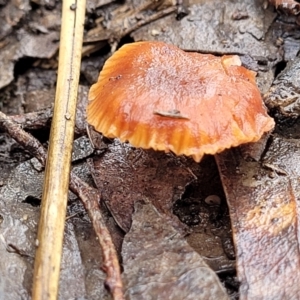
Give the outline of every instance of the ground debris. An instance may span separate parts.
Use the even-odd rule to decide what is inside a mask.
[[[42,193],[42,184],[44,173],[40,168],[38,162],[35,158],[31,160],[21,164],[13,171],[8,179],[0,190],[0,215],[3,220],[1,224],[0,235],[2,234],[6,243],[16,246],[32,258],[34,256],[35,248],[35,239],[39,213],[38,212],[40,200]],[[102,258],[99,249],[99,244],[88,219],[87,216],[85,221],[78,218],[71,218],[66,224],[61,277],[60,286],[60,299],[67,299],[70,295],[75,298],[82,297],[109,299],[108,293],[104,288],[104,282],[105,274],[99,267],[102,263]],[[1,269],[0,294],[9,295],[9,299],[16,300],[20,299],[20,293],[29,297],[31,290],[33,271],[33,260],[26,257],[22,257],[16,254],[8,253],[5,246],[0,239],[0,263]],[[88,169],[86,164],[79,164],[72,169],[75,173],[91,183]],[[12,265],[18,268],[13,281],[9,280],[9,275]],[[72,194],[69,195],[70,200],[78,199]],[[1,292],[1,284],[6,287]]]
[[[299,141],[275,136],[271,141],[262,161],[262,167],[260,162],[245,161],[236,149],[226,151],[216,156],[229,207],[236,250],[238,279],[241,283],[240,290],[240,299],[295,299],[300,297],[300,289],[298,283],[300,279],[300,273],[299,269],[300,259],[298,246],[299,242],[299,204],[297,200],[300,195],[299,184],[300,168],[300,152]],[[266,290],[266,286],[273,287]]]
[[[272,85],[268,93],[265,94],[264,98],[266,105],[270,108],[276,108],[282,115],[290,117],[298,117],[300,113],[300,75],[300,58],[295,58],[294,60],[289,62],[287,66],[279,75],[275,80]]]
[[[105,45],[104,43],[99,44],[99,42],[107,41],[115,48],[117,43],[125,36],[144,25],[154,21],[165,16],[176,12],[176,1],[164,0],[155,1],[144,0],[140,1],[128,1],[121,5],[113,6],[107,6],[106,9],[101,10],[100,17],[94,20],[95,26],[87,32],[84,38],[84,42],[87,44],[83,50],[85,54],[92,52]]]
[[[296,255],[298,207],[299,148],[298,139],[286,140],[273,134],[266,146],[268,151],[258,151],[249,155],[248,147],[240,157],[240,150],[235,149],[225,152],[219,167],[229,201],[235,246],[233,244],[228,209],[221,186],[212,183],[219,180],[217,171],[209,172],[203,166],[213,170],[213,157],[204,158],[199,165],[184,157],[175,157],[171,154],[148,152],[104,138],[98,134],[101,144],[97,156],[92,157],[93,176],[104,200],[101,206],[105,211],[120,250],[124,232],[114,223],[113,217],[125,231],[129,231],[125,239],[122,256],[128,295],[141,299],[140,289],[160,291],[160,284],[172,284],[162,280],[170,274],[163,269],[165,260],[176,275],[181,269],[190,281],[186,286],[193,294],[200,286],[193,286],[195,279],[191,274],[198,274],[186,258],[190,254],[197,267],[202,258],[219,276],[228,276],[237,297],[239,286],[237,282],[241,280],[240,299],[252,298],[274,292],[272,299],[283,298],[283,292],[291,293],[291,298],[299,296],[299,291],[294,288],[299,280],[299,259]],[[298,77],[299,29],[298,2],[291,0],[269,0],[278,8],[279,13],[265,0],[210,1],[206,0],[161,0],[157,1],[143,0],[88,0],[85,24],[85,40],[82,63],[76,124],[76,138],[86,133],[85,111],[88,99],[88,86],[96,82],[104,62],[116,48],[132,40],[160,40],[177,45],[182,49],[215,54],[238,53],[244,65],[258,73],[257,81],[269,107],[280,116],[279,121],[290,125],[280,130],[285,136],[299,138],[300,132]],[[40,0],[24,1],[0,0],[0,109],[14,115],[13,119],[23,128],[30,131],[44,142],[48,139],[56,81],[57,55],[61,14],[61,3],[54,0]],[[1,132],[0,144],[0,299],[3,294],[13,300],[30,297],[38,208],[42,190],[43,166],[29,153]],[[74,195],[70,193],[64,250],[67,256],[63,260],[60,299],[78,298],[109,300],[110,296],[104,286],[105,273],[100,269],[102,262],[97,237],[93,232],[88,217]],[[91,165],[83,161],[92,155],[93,150],[86,137],[82,136],[72,170],[92,186],[93,182],[89,169]],[[172,229],[171,224],[180,230],[189,228],[188,243],[201,257],[185,244],[184,238]],[[169,244],[186,253],[174,253],[160,246],[167,240]],[[278,77],[269,92],[275,74],[284,69],[285,63],[295,59]],[[235,260],[237,256],[238,280],[235,280]],[[220,198],[215,204],[208,201],[216,196]],[[183,224],[171,216],[174,212]],[[213,281],[219,288],[219,283],[213,274]],[[149,244],[149,254],[143,249]],[[11,281],[11,270],[16,273]],[[205,265],[205,272],[212,272]],[[130,231],[132,214],[134,221]],[[113,216],[106,209],[106,204]]]
[[[140,202],[135,202],[135,212],[133,216],[133,223],[131,228],[124,239],[122,253],[124,268],[124,272],[123,276],[126,284],[126,290],[125,295],[130,299],[146,299],[147,295],[158,300],[169,299],[179,300],[184,299],[229,299],[225,291],[214,272],[209,268],[201,258],[188,244],[181,236],[150,203]]]
[[[0,83],[0,89],[6,86],[13,81],[14,77],[14,66],[16,61],[22,58],[27,57],[43,58],[48,59],[54,56],[57,52],[59,44],[58,43],[58,32],[53,32],[40,36],[36,35],[32,35],[27,32],[20,30],[20,40],[13,38],[9,38],[10,42],[1,50],[0,55],[0,64],[1,68]]]
[[[30,10],[30,1],[26,0],[24,1],[6,1],[4,7],[1,7],[0,12],[0,41],[4,39],[7,36],[12,33],[14,27],[18,25],[21,20]]]
[[[16,300],[22,298],[26,299],[30,297],[33,272],[33,259],[35,251],[36,243],[35,239],[38,220],[38,207],[33,203],[29,203],[20,202],[21,189],[9,189],[5,186],[0,192],[0,208],[2,220],[0,231],[0,266],[0,295],[5,298]],[[66,225],[62,261],[62,268],[59,295],[61,299],[66,299],[69,297],[83,297],[86,293],[84,283],[85,274],[83,265],[80,257],[80,253],[74,232],[73,225],[70,223]],[[8,245],[12,245],[26,255],[22,255],[8,251]],[[12,280],[10,275],[13,269],[14,276]],[[21,180],[25,180],[23,176]]]
[[[268,34],[268,30],[276,16],[276,14],[270,10],[263,10],[262,1],[255,1],[251,0],[241,1],[229,1],[225,4],[222,0],[216,1],[190,1],[189,9],[190,13],[182,19],[178,20],[172,15],[156,21],[135,31],[132,36],[136,41],[143,40],[159,40],[173,44],[185,50],[212,53],[227,54],[231,53],[236,54],[263,57],[274,56],[276,60],[280,60],[276,46],[266,42],[271,38]],[[247,12],[248,18],[242,18],[238,20],[231,18],[236,11]],[[268,63],[274,65],[274,61]],[[153,35],[154,29],[156,33]]]
[[[52,104],[54,100],[54,89],[51,88],[47,90],[35,90],[26,92],[19,91],[18,96],[23,100],[21,104],[24,109],[26,113],[17,115],[9,116],[13,121],[20,125],[27,130],[41,130],[45,131],[49,130],[53,114],[53,108]],[[86,108],[88,100],[87,93],[88,95],[88,87],[80,85],[78,91],[78,98],[76,114],[75,129],[75,134],[82,135],[86,134]],[[44,95],[43,99],[38,98],[42,95]],[[24,81],[22,85],[24,85]]]
[[[119,226],[126,232],[129,230],[133,211],[133,206],[135,201],[146,198],[151,200],[158,209],[171,217],[173,203],[180,198],[184,191],[184,187],[194,179],[187,167],[196,163],[190,159],[187,164],[183,164],[180,159],[171,154],[167,154],[151,150],[136,149],[127,144],[121,144],[116,138],[108,147],[104,154],[94,158],[91,163],[93,178],[104,200]],[[173,216],[175,226],[179,228],[185,227]]]

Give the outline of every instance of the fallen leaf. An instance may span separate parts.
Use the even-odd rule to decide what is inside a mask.
[[[51,32],[47,34],[40,35],[36,35],[30,34],[26,31],[22,31],[18,33],[21,37],[20,46],[20,50],[25,57],[44,58],[49,59],[55,55],[58,50],[59,45],[58,41],[59,41],[59,32]]]
[[[268,151],[264,154],[263,164],[267,164],[269,168],[263,168],[260,162],[245,161],[239,153],[237,149],[229,150],[217,155],[217,160],[223,184],[229,207],[233,231],[233,237],[236,249],[238,279],[241,283],[240,290],[240,299],[298,299],[300,295],[300,288],[298,283],[300,279],[299,231],[299,212],[300,206],[297,200],[300,196],[299,182],[300,170],[300,149],[298,140],[287,140],[280,137],[275,137],[269,146]],[[277,170],[285,170],[285,172]]]
[[[264,10],[261,1],[246,0],[230,1],[225,2],[222,0],[207,1],[189,1],[189,14],[179,21],[171,15],[142,27],[131,34],[135,41],[148,40],[158,40],[175,45],[182,49],[193,51],[198,51],[204,53],[211,53],[248,55],[255,58],[256,56],[263,57],[268,61],[270,56],[275,57],[275,61],[269,61],[268,64],[273,65],[280,59],[280,55],[276,46],[266,42],[269,28],[276,17],[276,13],[270,9]],[[248,13],[248,18],[239,20],[232,19],[232,15],[239,9]],[[158,34],[152,35],[154,29]]]
[[[300,112],[300,96],[299,87],[300,65],[300,58],[296,58],[288,63],[286,68],[280,73],[274,81],[268,93],[265,94],[264,98],[266,105],[270,108],[276,108],[282,115],[290,117],[295,117],[299,116]]]
[[[108,150],[102,155],[94,158],[91,164],[93,178],[101,194],[103,199],[120,227],[126,232],[129,230],[131,223],[131,216],[133,212],[133,206],[135,201],[143,199],[151,199],[152,203],[161,211],[171,216],[173,203],[180,198],[184,191],[185,187],[194,177],[188,167],[192,164],[197,164],[190,159],[184,166],[179,157],[176,157],[172,154],[167,154],[150,150],[136,149],[125,143],[121,143],[115,139],[112,143],[108,145]],[[183,226],[179,221],[175,222],[179,228]],[[176,220],[174,215],[172,218]]]
[[[224,289],[216,275],[173,227],[165,221],[165,217],[158,212],[151,203],[136,202],[132,226],[129,232],[125,236],[123,244],[122,253],[124,270],[123,274],[126,288],[125,295],[130,299],[155,299],[160,300],[171,299],[176,300],[201,299],[205,300],[214,299],[229,299]]]

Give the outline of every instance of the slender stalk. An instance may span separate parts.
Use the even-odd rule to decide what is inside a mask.
[[[38,300],[44,299],[51,300],[57,299],[64,228],[69,183],[72,145],[73,141],[78,86],[83,34],[83,28],[85,13],[85,0],[63,0],[61,33],[60,36],[60,48],[57,85],[48,156],[45,173],[41,211],[38,233],[38,244],[35,261],[32,300]]]

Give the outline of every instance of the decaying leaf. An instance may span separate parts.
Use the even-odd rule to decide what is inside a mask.
[[[102,15],[94,22],[98,25],[85,33],[84,43],[97,43],[94,45],[86,45],[83,50],[85,54],[95,50],[101,48],[105,45],[104,41],[109,41],[112,45],[114,43],[138,28],[153,21],[175,12],[176,10],[176,1],[171,0],[160,0],[156,1],[148,0],[141,0],[137,1],[127,1],[120,6],[115,7],[113,6],[108,6],[102,10]],[[112,46],[115,50],[116,44]],[[106,22],[102,22],[104,18]]]
[[[28,57],[41,58],[45,58],[49,59],[54,56],[58,50],[59,42],[59,36],[58,32],[51,32],[47,34],[41,35],[36,35],[30,34],[24,31],[19,32],[19,34],[22,37],[20,45],[20,50],[23,56]]]
[[[14,27],[18,25],[21,20],[31,9],[30,5],[30,1],[26,0],[22,1],[7,1],[6,6],[5,4],[2,8],[3,3],[1,3],[0,16],[0,40],[2,40],[12,32],[13,28]]]
[[[276,108],[282,114],[286,116],[295,117],[299,116],[300,112],[300,94],[299,90],[300,82],[299,80],[300,76],[300,58],[296,58],[293,61],[289,62],[287,66],[279,75],[275,80],[269,92],[265,96],[265,101],[268,107],[272,108]]]
[[[264,57],[268,65],[273,65],[280,56],[277,47],[267,42],[268,30],[277,14],[271,9],[263,10],[263,1],[244,0],[232,1],[214,0],[216,1],[189,1],[189,14],[181,20],[177,20],[172,15],[154,22],[135,31],[132,35],[136,41],[145,40],[157,40],[166,42],[177,46],[182,49],[210,53],[216,53],[227,54],[232,53],[242,55],[247,54],[252,57]],[[249,18],[243,18],[238,20],[233,17],[236,12],[247,14]],[[267,67],[261,65],[259,67]]]
[[[126,283],[126,290],[125,295],[130,299],[155,299],[159,300],[172,299],[176,300],[187,299],[201,299],[205,300],[214,299],[228,299],[226,292],[220,283],[216,275],[173,227],[165,221],[165,217],[158,212],[152,204],[148,203],[137,202],[135,205],[132,227],[125,237],[123,244],[122,254],[124,267],[124,279]]]
[[[275,136],[262,162],[269,168],[262,168],[260,162],[245,161],[236,150],[226,151],[216,157],[229,206],[233,230],[233,236],[236,248],[238,278],[241,283],[240,292],[240,299],[298,299],[300,295],[300,288],[298,283],[300,278],[299,234],[299,204],[297,200],[300,196],[299,182],[300,170],[300,149],[298,140],[286,140]]]
[[[0,299],[6,299],[17,300],[23,298],[30,298],[32,284],[33,262],[36,246],[36,231],[38,219],[38,207],[31,205],[29,201],[25,203],[26,196],[32,195],[36,196],[37,188],[41,189],[41,182],[42,178],[41,173],[30,167],[30,162],[25,162],[18,167],[11,175],[7,184],[0,190],[0,208],[2,223],[1,221],[0,234]],[[85,288],[84,283],[85,273],[74,231],[73,224],[66,224],[65,241],[63,249],[61,283],[59,295],[63,299],[70,297],[81,297],[85,295]],[[30,191],[29,183],[31,179],[32,187]],[[14,277],[10,276],[13,271]],[[34,182],[34,177],[38,178]]]
[[[1,69],[0,80],[0,88],[2,88],[10,83],[14,78],[13,72],[15,63],[18,59],[25,57],[51,58],[58,50],[58,33],[56,32],[49,33],[41,36],[37,35],[31,35],[24,31],[20,30],[19,35],[19,40],[12,38],[10,39],[10,43],[5,46],[0,53],[0,65]]]
[[[12,171],[7,181],[0,190],[0,299],[18,300],[22,298],[29,298],[32,288],[33,262],[36,246],[36,232],[39,213],[39,201],[42,191],[43,172],[40,164],[35,158],[21,164]],[[59,299],[77,298],[96,299],[108,299],[108,293],[104,287],[104,273],[99,267],[102,263],[98,242],[91,226],[85,219],[67,220],[66,225],[62,263]],[[88,176],[89,171],[86,164],[78,164],[72,169],[80,176]],[[70,215],[74,216],[74,211],[78,212],[78,202]],[[82,147],[76,145],[75,156]],[[12,279],[11,273],[13,269],[14,275]],[[75,198],[70,195],[70,200]]]
[[[122,144],[115,139],[112,144],[108,145],[108,149],[102,156],[94,158],[92,166],[92,172],[94,180],[105,202],[112,213],[117,223],[126,233],[130,227],[134,202],[146,198],[151,200],[158,210],[164,212],[170,216],[173,203],[181,196],[184,191],[185,185],[192,181],[193,177],[187,166],[196,163],[191,160],[184,167],[180,159],[171,154],[168,155],[162,152],[156,152],[152,150],[145,151],[141,149],[137,149],[133,148],[127,144]]]
[[[14,61],[18,60],[20,56],[18,52],[18,43],[16,43],[12,38],[10,42],[10,43],[1,49],[0,56],[0,66],[1,70],[0,79],[0,88],[2,88],[9,84],[14,78],[13,72],[14,70]]]

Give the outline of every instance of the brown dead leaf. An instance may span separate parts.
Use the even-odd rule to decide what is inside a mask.
[[[223,287],[220,283],[216,275],[206,264],[199,255],[195,252],[175,229],[165,221],[165,217],[158,212],[152,204],[148,203],[137,202],[135,205],[135,212],[133,216],[133,223],[129,233],[124,238],[122,253],[124,269],[124,276],[126,289],[125,294],[130,299],[152,299],[163,300],[168,299],[179,300],[184,299],[186,300],[193,299],[203,300],[216,299],[220,300],[229,299]]]
[[[146,151],[141,149],[134,148],[127,144],[114,140],[114,142],[108,146],[108,150],[101,156],[94,159],[92,165],[92,172],[94,180],[105,202],[112,213],[117,223],[126,233],[130,228],[134,202],[143,199],[150,199],[159,211],[166,213],[170,216],[172,211],[172,206],[175,201],[181,197],[185,187],[194,177],[188,167],[196,163],[190,159],[184,166],[180,157],[176,157],[172,154],[167,154],[150,150]]]
[[[247,227],[251,228],[255,231],[257,227],[265,230],[265,232],[271,235],[277,235],[284,230],[293,224],[295,220],[295,212],[296,208],[295,206],[295,202],[291,194],[292,201],[287,203],[282,203],[282,197],[275,197],[272,202],[267,200],[263,201],[263,205],[255,207],[246,214],[245,219],[245,223]]]
[[[34,35],[29,33],[25,31],[21,31],[17,34],[22,37],[19,45],[21,53],[26,57],[45,58],[49,59],[55,55],[58,50],[59,42],[58,44],[59,38],[59,32],[51,32],[47,34],[38,35]]]
[[[181,20],[177,20],[172,16],[168,16],[162,19],[156,21],[135,31],[132,35],[135,41],[146,40],[157,40],[166,42],[177,46],[182,49],[201,52],[226,54],[233,53],[235,54],[264,57],[267,62],[271,56],[276,60],[280,57],[276,46],[266,42],[268,39],[268,30],[277,14],[270,10],[263,10],[262,1],[245,0],[231,1],[216,0],[214,1],[207,0],[203,1],[195,0],[189,2],[189,14]],[[248,18],[236,20],[231,17],[238,11],[247,12]],[[266,63],[275,64],[270,61]]]
[[[27,15],[27,13],[31,10],[30,1],[26,0],[22,1],[7,1],[6,6],[5,4],[3,8],[1,4],[0,15],[0,40],[1,40],[10,34],[12,33],[13,27],[17,26],[22,19],[23,18]]]
[[[299,182],[300,170],[300,149],[298,140],[287,140],[275,137],[264,157],[263,163],[268,165],[268,168],[263,168],[259,162],[245,161],[236,149],[226,151],[216,157],[230,210],[230,214],[233,228],[233,235],[236,249],[238,278],[241,283],[240,292],[240,299],[298,299],[300,295],[300,288],[298,283],[300,279],[299,230],[299,204],[297,200],[300,196]],[[287,172],[285,173],[277,171],[283,169]]]
[[[12,38],[9,38],[9,42],[5,47],[1,49],[0,56],[0,67],[1,71],[0,78],[0,89],[4,87],[10,83],[14,78],[14,62],[20,58],[19,49],[19,42]]]
[[[269,91],[265,96],[265,103],[271,108],[275,108],[282,114],[286,116],[293,117],[299,116],[300,112],[299,106],[300,106],[299,80],[300,72],[300,58],[295,58],[294,60],[289,62],[287,66],[279,75],[274,81],[272,86]]]
[[[33,267],[33,263],[36,247],[36,233],[39,214],[38,200],[41,196],[42,190],[43,173],[41,164],[35,158],[22,163],[13,170],[7,181],[0,189],[0,218],[1,222],[0,231],[0,299],[8,299],[12,300],[29,299],[32,287]],[[72,223],[73,220],[66,220],[61,270],[62,268],[60,284],[59,299],[107,299],[107,293],[103,287],[105,275],[99,268],[102,262],[98,242],[89,223],[78,218],[75,227]],[[76,165],[76,173],[81,175],[89,173],[86,165]],[[8,252],[8,245],[12,246]],[[13,270],[14,276],[10,276]]]
[[[58,48],[58,33],[54,32],[44,35],[32,35],[20,30],[19,35],[19,40],[14,38],[9,38],[9,43],[5,47],[1,49],[0,56],[0,66],[1,70],[0,79],[0,88],[4,87],[13,81],[14,77],[14,70],[15,62],[21,58],[26,57],[51,58],[57,52]]]

